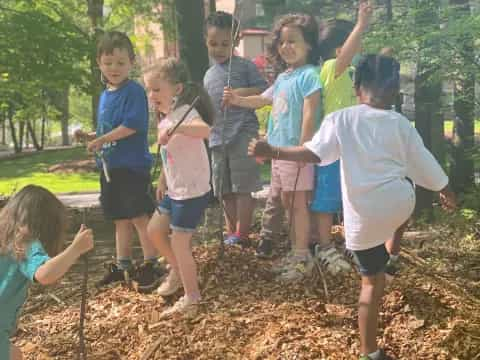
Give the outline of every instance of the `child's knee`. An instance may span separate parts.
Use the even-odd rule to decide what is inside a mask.
[[[150,220],[147,225],[147,232],[149,236],[154,236],[158,234],[164,234],[168,235],[169,231],[168,222],[164,217],[163,215],[154,214],[154,215]]]

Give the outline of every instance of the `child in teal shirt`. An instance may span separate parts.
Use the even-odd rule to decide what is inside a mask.
[[[71,245],[59,253],[67,223],[66,211],[62,204],[54,195],[44,188],[32,185],[28,185],[11,198],[4,208],[0,212],[0,359],[13,360],[22,359],[21,351],[15,346],[11,344],[9,338],[13,335],[20,310],[26,300],[29,286],[35,281],[43,285],[52,284],[63,276],[82,254],[93,248],[93,236],[91,230],[82,225]]]

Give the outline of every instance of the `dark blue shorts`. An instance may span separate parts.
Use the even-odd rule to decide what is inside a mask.
[[[387,263],[389,259],[389,255],[386,249],[385,244],[380,245],[369,249],[358,251],[352,251],[355,261],[359,268],[359,272],[364,276],[372,276],[382,272],[384,272]]]
[[[173,231],[194,232],[197,226],[201,220],[205,210],[207,208],[210,196],[210,192],[199,197],[183,200],[176,200],[172,199],[167,195],[162,199],[158,205],[159,211],[164,214],[168,214],[170,217],[170,226]]]
[[[340,161],[338,161],[326,166],[315,166],[315,170],[314,189],[312,203],[310,208],[312,212],[327,213],[339,213],[342,209],[342,197],[340,175]]]

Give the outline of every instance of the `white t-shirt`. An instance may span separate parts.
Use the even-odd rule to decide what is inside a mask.
[[[416,130],[403,115],[390,110],[381,110],[362,104],[329,114],[323,121],[321,127],[312,139],[304,145],[321,159],[321,164],[326,165],[340,159],[343,203],[347,248],[358,251],[368,249],[380,245],[393,236],[394,231],[411,216],[415,203],[415,195],[413,187],[405,178],[410,178],[418,185],[434,191],[439,191],[448,184],[448,178],[436,160],[425,147],[421,138]]]
[[[169,197],[175,200],[184,200],[202,196],[210,191],[210,167],[206,147],[203,139],[184,135],[175,132],[170,139],[166,146],[161,147],[162,160],[168,189],[167,193]],[[188,109],[189,106],[183,105],[176,109],[158,123],[158,129],[170,128],[180,120]],[[186,118],[183,124],[187,124],[194,119],[201,119],[199,113],[193,108]]]

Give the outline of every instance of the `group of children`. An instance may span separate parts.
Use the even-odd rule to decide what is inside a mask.
[[[191,81],[185,63],[171,58],[144,70],[145,89],[128,77],[135,59],[132,43],[125,34],[117,32],[106,33],[98,45],[97,59],[106,87],[99,101],[97,132],[77,131],[76,138],[87,141],[88,150],[96,153],[101,175],[101,204],[106,217],[115,223],[116,259],[98,285],[124,280],[126,273],[137,281],[139,290],[147,291],[156,288],[160,296],[171,296],[183,287],[185,293],[163,316],[194,311],[201,300],[196,266],[192,253],[191,238],[208,204],[212,183],[215,195],[223,199],[226,223],[225,244],[243,243],[248,239],[254,206],[251,193],[260,189],[259,162],[272,158],[271,188],[264,214],[262,236],[256,254],[269,258],[284,209],[291,220],[292,252],[275,267],[281,280],[296,281],[307,275],[312,266],[312,252],[333,273],[350,269],[350,265],[335,248],[331,236],[334,215],[343,209],[347,247],[352,253],[363,278],[358,311],[362,359],[378,360],[386,357],[376,344],[377,315],[385,280],[384,272],[388,262],[399,255],[398,231],[412,213],[415,199],[413,186],[410,181],[441,193],[441,199],[449,206],[455,202],[447,187],[448,179],[406,118],[390,109],[399,88],[399,65],[392,57],[369,55],[360,60],[352,80],[351,62],[360,49],[361,36],[367,27],[372,10],[370,3],[361,2],[356,26],[341,21],[327,22],[320,30],[313,16],[301,14],[286,15],[276,22],[269,59],[279,75],[270,88],[253,63],[234,54],[238,24],[231,14],[217,12],[207,17],[205,33],[209,55],[214,63],[205,75],[203,87]],[[0,297],[2,304],[0,323],[0,354],[7,359],[22,359],[20,351],[9,342],[19,310],[24,302],[29,282],[48,284],[60,278],[79,257],[93,247],[93,233],[83,225],[71,245],[59,254],[66,222],[65,209],[53,195],[41,187],[27,186],[14,196],[0,214]],[[159,119],[157,140],[160,145],[163,169],[158,181],[156,194],[150,194],[152,158],[148,146],[148,103]],[[272,104],[271,120],[265,140],[257,140],[259,128],[254,109]],[[131,242],[135,229],[142,246],[144,261],[138,268],[132,265]],[[167,261],[168,274],[158,287],[163,271],[158,265],[159,254]],[[211,165],[205,142],[207,138],[211,153]],[[325,62],[318,68],[320,55]],[[312,247],[312,237],[319,238]]]

